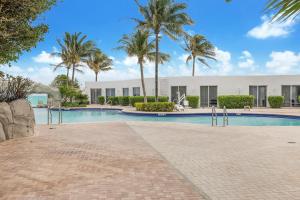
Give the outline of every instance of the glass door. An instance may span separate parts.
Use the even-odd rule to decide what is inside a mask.
[[[249,94],[253,96],[254,96],[254,100],[253,105],[255,107],[257,107],[257,101],[258,97],[257,86],[249,86]]]
[[[172,102],[176,102],[177,104],[178,98],[178,94],[181,98],[182,95],[186,95],[187,87],[185,86],[171,86],[171,100]]]
[[[217,86],[209,86],[209,106],[217,106],[217,94],[218,96],[217,91]]]
[[[90,90],[91,98],[91,104],[96,104],[97,103],[98,105],[99,102],[98,97],[101,96],[101,89],[92,89]]]
[[[209,87],[207,86],[200,86],[200,106],[203,107],[209,107]]]
[[[267,105],[267,87],[265,86],[258,86],[258,107],[266,107]]]
[[[291,87],[289,86],[282,86],[282,96],[284,97],[284,101],[283,106],[288,107],[292,106],[291,105]]]

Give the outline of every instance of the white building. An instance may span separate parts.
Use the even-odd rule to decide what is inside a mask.
[[[251,95],[255,96],[255,100],[254,105],[258,107],[264,107],[268,106],[267,97],[270,96],[284,96],[285,98],[284,106],[299,106],[298,97],[300,94],[300,75],[272,75],[268,76],[203,76],[191,77],[163,77],[159,79],[159,96],[169,96],[170,100],[172,101],[176,100],[178,91],[182,94],[195,96],[199,96],[201,107],[207,107],[217,103],[217,96],[222,95]],[[97,103],[97,96],[138,96],[142,95],[141,82],[139,78],[134,80],[107,81],[101,82],[86,82],[86,86],[85,90],[90,99],[91,103]],[[155,94],[154,78],[147,78],[145,81],[147,96],[154,96]]]

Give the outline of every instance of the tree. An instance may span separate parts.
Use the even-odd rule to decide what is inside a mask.
[[[111,59],[103,53],[102,53],[100,49],[94,49],[96,50],[92,52],[85,61],[85,62],[89,67],[90,69],[94,71],[95,75],[95,80],[97,83],[98,79],[98,74],[102,71],[108,71],[112,69],[111,67],[113,63],[112,59]]]
[[[150,61],[154,61],[156,56],[156,53],[154,52],[155,48],[155,41],[149,41],[149,37],[150,35],[149,31],[138,30],[138,31],[131,35],[124,35],[121,40],[118,40],[121,46],[117,48],[123,50],[130,56],[136,56],[138,61],[137,61],[140,66],[141,80],[142,87],[144,98],[144,102],[148,102],[147,101],[144,78],[144,64],[146,60]],[[169,60],[169,55],[161,53],[159,53],[158,58],[159,62],[162,63],[165,61]]]
[[[266,11],[274,11],[276,12],[274,16],[273,15],[273,20],[280,21],[285,21],[291,18],[293,19],[294,18],[299,15],[300,11],[300,0],[268,0],[267,3],[265,10]],[[227,2],[231,2],[233,0],[224,0]]]
[[[72,82],[74,85],[75,77],[75,71],[79,71],[78,67],[84,66],[82,64],[83,61],[94,51],[95,47],[95,45],[91,40],[85,41],[87,37],[86,35],[82,36],[81,37],[81,33],[77,33],[71,34],[67,32],[66,32],[63,40],[63,44],[59,39],[58,43],[61,48],[61,52],[65,54],[67,58],[64,59],[66,59],[68,64],[71,64],[72,68]]]
[[[281,21],[283,21],[287,20],[291,18],[294,18],[299,15],[300,11],[300,0],[268,0],[268,2],[266,6],[266,11],[276,11],[276,13],[273,17],[273,19]]]
[[[0,64],[5,64],[17,60],[23,51],[28,51],[43,39],[44,34],[49,30],[47,24],[35,22],[42,13],[51,8],[56,2],[56,0],[1,0],[0,5]]]
[[[52,81],[50,85],[52,86],[50,87],[54,87],[58,88],[62,86],[68,87],[72,81],[65,75],[61,74],[62,75],[57,75],[53,81]],[[79,84],[77,79],[75,79],[74,84],[72,86],[75,88],[79,88]]]
[[[70,79],[69,78],[69,72],[72,67],[72,63],[69,54],[68,56],[68,51],[62,47],[62,51],[60,52],[55,52],[51,54],[54,56],[59,56],[61,58],[62,62],[58,64],[54,65],[54,67],[53,71],[55,71],[59,69],[60,68],[66,68],[67,70],[66,76],[66,80]],[[69,81],[66,82],[66,83],[68,87]],[[80,73],[81,71],[77,69]]]
[[[193,64],[192,76],[195,76],[195,63],[197,59],[200,63],[201,63],[207,66],[209,66],[207,62],[206,63],[206,59],[209,59],[216,60],[214,57],[216,56],[214,47],[204,36],[197,34],[193,36],[187,35],[185,37],[185,46],[184,50],[189,53],[189,56],[188,56],[186,61],[187,63],[192,60]]]
[[[159,49],[159,42],[160,34],[162,33],[168,36],[172,39],[176,39],[184,33],[183,28],[184,25],[190,25],[194,23],[189,16],[183,11],[187,8],[186,4],[182,3],[176,3],[172,0],[148,0],[148,4],[145,6],[141,5],[138,0],[135,0],[139,8],[140,12],[144,18],[144,20],[134,19],[138,24],[137,27],[140,29],[148,30],[152,31],[155,35],[155,93],[156,101],[158,101],[158,87]]]

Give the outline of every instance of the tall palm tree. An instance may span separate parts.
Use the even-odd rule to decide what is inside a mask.
[[[94,43],[90,40],[86,41],[87,35],[81,36],[81,33],[77,33],[71,34],[67,32],[66,31],[63,41],[58,40],[58,43],[65,54],[67,61],[68,64],[71,64],[72,72],[72,83],[74,83],[75,77],[75,71],[78,71],[78,67],[84,66],[82,64],[85,58],[86,58],[94,51],[95,47]]]
[[[97,83],[98,79],[98,74],[102,71],[108,71],[112,69],[111,67],[113,63],[112,59],[109,58],[109,57],[102,53],[100,49],[94,49],[96,50],[92,52],[85,61],[85,62],[89,67],[90,69],[94,71],[95,75],[95,80]]]
[[[197,59],[200,63],[201,63],[209,67],[208,62],[207,64],[206,59],[209,59],[216,60],[215,58],[216,54],[215,52],[215,48],[204,36],[197,34],[193,36],[187,35],[185,37],[185,46],[184,50],[189,53],[189,56],[188,56],[186,61],[187,63],[192,60],[193,64],[192,76],[195,76],[195,65]]]
[[[194,23],[189,16],[184,12],[187,6],[183,3],[176,3],[172,0],[148,0],[148,4],[145,6],[141,5],[138,0],[135,1],[139,8],[140,13],[143,15],[144,20],[134,19],[138,24],[137,27],[140,29],[144,29],[152,31],[155,35],[155,92],[156,102],[158,99],[158,85],[159,51],[159,39],[161,33],[165,34],[172,39],[176,39],[183,34],[183,25],[190,25]]]
[[[52,56],[59,56],[61,59],[63,61],[57,64],[53,65],[54,67],[53,71],[55,71],[59,69],[60,68],[66,68],[67,70],[66,76],[67,78],[67,82],[66,84],[68,88],[69,80],[68,82],[69,78],[69,72],[72,67],[72,64],[69,58],[68,51],[62,47],[62,48],[61,52],[56,52],[52,53]]]
[[[121,49],[125,51],[130,57],[135,56],[137,57],[137,61],[140,66],[141,82],[143,93],[144,98],[144,102],[147,102],[147,98],[144,79],[144,64],[147,60],[150,61],[154,61],[156,57],[156,53],[154,52],[155,48],[155,40],[149,41],[149,37],[150,35],[149,31],[137,30],[134,34],[130,35],[123,35],[122,39],[119,40],[120,46],[116,49]],[[169,55],[163,53],[159,53],[158,57],[158,61],[161,63],[168,60],[169,59]]]

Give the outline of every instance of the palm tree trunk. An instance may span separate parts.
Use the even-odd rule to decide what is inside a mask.
[[[156,47],[155,58],[155,101],[158,102],[158,69],[159,65],[158,67],[159,63],[159,33],[156,33],[156,44],[155,49]]]
[[[144,103],[147,103],[147,98],[145,86],[144,77],[144,72],[143,65],[142,61],[138,63],[140,64],[141,81],[142,87],[144,99]]]
[[[193,55],[193,70],[192,75],[194,78],[195,74],[195,57]]]
[[[98,74],[99,73],[95,72],[95,81],[98,82]]]
[[[72,74],[72,83],[74,86],[75,81],[74,83],[75,79],[75,69],[76,65],[74,64],[73,63]]]
[[[67,68],[67,80],[66,84],[67,88],[69,84],[69,70],[71,69]]]

